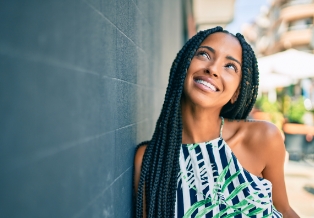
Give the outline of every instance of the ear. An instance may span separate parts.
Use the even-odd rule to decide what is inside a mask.
[[[230,100],[230,101],[233,105],[236,101],[239,95],[240,91],[240,86],[239,86]]]

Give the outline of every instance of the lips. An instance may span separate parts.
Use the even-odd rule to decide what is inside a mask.
[[[194,78],[194,80],[195,82],[204,86],[215,92],[220,91],[219,89],[212,79],[204,76],[198,76]]]

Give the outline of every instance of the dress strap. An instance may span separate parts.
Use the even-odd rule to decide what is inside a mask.
[[[219,137],[222,138],[222,132],[224,123],[224,119],[221,115],[221,120],[220,133]]]

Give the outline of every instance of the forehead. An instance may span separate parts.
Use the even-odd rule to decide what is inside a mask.
[[[226,55],[230,55],[236,58],[240,61],[242,61],[242,48],[237,38],[229,34],[221,32],[217,32],[210,35],[201,43],[201,46],[209,46],[219,53],[225,53]]]

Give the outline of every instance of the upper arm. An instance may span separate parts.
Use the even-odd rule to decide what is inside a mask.
[[[134,169],[135,167],[134,176],[134,187],[135,195],[137,198],[138,188],[140,178],[142,163],[143,158],[147,145],[142,145],[144,146],[139,147],[135,155],[134,162]],[[144,187],[143,196],[143,218],[146,218],[146,206],[145,193],[145,189]]]
[[[139,147],[135,155],[134,162],[134,170],[135,168],[134,175],[134,187],[136,195],[137,195],[138,190],[138,186],[140,178],[142,162],[145,151],[147,146],[145,145],[140,147]]]
[[[277,210],[283,213],[284,217],[299,217],[295,213],[291,208],[289,204],[287,195],[286,190],[284,178],[284,164],[286,151],[283,139],[282,134],[278,128],[272,124],[268,123],[267,128],[263,135],[263,145],[266,150],[267,156],[265,167],[262,173],[264,178],[272,182],[272,195],[273,203]]]
[[[265,137],[265,142],[264,147],[265,145],[267,155],[266,164],[264,169],[262,173],[264,178],[272,182],[272,192],[273,200],[274,204],[277,209],[282,209],[289,206],[286,191],[284,179],[284,171],[285,149],[284,142],[279,130],[275,127],[271,127],[270,129],[266,131]]]

